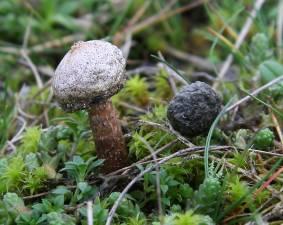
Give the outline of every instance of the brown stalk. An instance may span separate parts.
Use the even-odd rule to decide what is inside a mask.
[[[105,159],[104,164],[102,169],[103,173],[108,173],[122,168],[126,166],[128,161],[127,152],[120,123],[117,117],[117,114],[110,100],[99,102],[88,110],[90,123],[93,134],[96,147],[96,152],[99,159]]]

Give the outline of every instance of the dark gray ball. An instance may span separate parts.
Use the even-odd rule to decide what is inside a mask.
[[[211,125],[219,113],[221,108],[221,102],[219,98],[213,89],[207,84],[203,82],[198,81],[186,86],[173,98],[169,104],[167,114],[170,123],[174,129],[184,136],[189,137],[193,137],[199,135],[208,131]]]

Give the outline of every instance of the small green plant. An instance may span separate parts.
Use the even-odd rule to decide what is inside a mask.
[[[24,188],[29,190],[30,194],[33,194],[38,190],[44,186],[44,181],[46,181],[48,177],[48,176],[47,172],[46,172],[44,167],[38,167],[35,169],[30,173],[28,175],[25,179],[24,182]]]
[[[7,190],[11,191],[12,190],[19,190],[21,187],[21,183],[25,178],[27,174],[24,161],[22,157],[21,156],[17,156],[10,159],[7,166],[3,171],[2,175],[1,175],[0,179],[6,189]]]
[[[96,225],[105,225],[106,220],[107,220],[108,213],[108,209],[109,204],[107,201],[107,199],[102,201],[98,198],[95,199],[93,206],[93,220],[94,218],[93,224]],[[86,223],[85,219],[87,218],[87,211],[86,207],[82,207],[84,208],[80,208],[79,211],[81,215],[84,219],[85,223]]]
[[[215,224],[212,219],[208,216],[195,213],[191,210],[188,211],[184,213],[179,213],[173,214],[164,218],[164,225],[213,225]],[[153,225],[161,225],[161,223],[159,222],[154,222]]]
[[[62,213],[52,212],[46,215],[46,222],[51,225],[75,225],[75,219],[66,214]]]
[[[127,220],[127,218],[136,216],[137,215],[141,215],[139,216],[143,217],[143,213],[142,213],[140,208],[138,204],[137,205],[134,198],[133,198],[129,195],[127,195],[125,199],[122,201],[117,210],[118,217],[115,219],[120,222]],[[116,192],[112,192],[108,198],[107,197],[107,201],[110,206],[113,205],[119,196],[120,193]]]
[[[212,219],[208,216],[197,214],[195,214],[191,211],[189,211],[184,214],[177,214],[176,217],[175,221],[172,223],[175,225],[185,225],[192,224],[190,225],[196,224],[209,225],[213,225],[214,223]]]
[[[151,153],[160,150],[156,155],[158,162],[176,154],[174,158],[160,164],[159,170],[152,169],[133,185],[120,203],[113,218],[112,225],[197,225],[265,223],[281,224],[280,216],[268,220],[267,215],[276,210],[281,201],[277,194],[282,185],[281,169],[282,161],[274,145],[280,142],[280,131],[277,136],[275,126],[282,126],[283,92],[282,80],[262,91],[261,87],[283,75],[283,58],[281,16],[283,1],[267,1],[255,14],[247,30],[242,30],[253,11],[255,1],[249,0],[238,1],[230,0],[221,0],[206,4],[196,4],[192,1],[140,0],[108,1],[78,0],[8,0],[0,1],[0,188],[0,225],[63,225],[88,224],[87,202],[92,201],[93,225],[105,225],[111,209],[126,185],[141,172],[155,165]],[[129,164],[137,165],[121,171],[115,171],[115,175],[98,173],[103,161],[97,159],[87,110],[67,114],[57,107],[49,81],[64,52],[77,40],[104,39],[120,47],[127,61],[125,86],[112,100],[117,110],[130,155]],[[193,80],[200,80],[214,86],[225,106],[210,130],[208,137],[200,136],[187,139],[192,145],[184,145],[168,126],[167,106],[175,94]],[[247,95],[251,99],[227,112],[232,95],[239,101]],[[222,64],[231,53],[233,57],[233,63],[225,68]],[[159,194],[156,189],[160,183],[161,211],[159,211]],[[243,31],[247,31],[240,44],[236,43]],[[220,75],[222,69],[228,69],[223,79]],[[199,71],[205,71],[211,75],[199,76]],[[210,160],[219,163],[216,170]],[[260,90],[258,94],[250,95],[255,90]],[[136,162],[147,157],[141,164]],[[91,100],[100,100],[98,95]]]
[[[89,174],[94,171],[93,170],[98,168],[103,162],[104,161],[100,159],[96,159],[96,157],[92,157],[85,161],[79,156],[74,156],[72,161],[69,161],[65,163],[65,167],[60,171],[66,171],[69,177],[75,180],[77,182],[75,183],[83,182],[88,174]]]
[[[210,177],[206,178],[195,193],[193,200],[193,204],[195,208],[196,212],[206,215],[209,215],[210,217],[215,219],[220,209],[221,205],[223,201],[223,190],[222,186],[218,177],[214,176],[208,176]]]
[[[154,122],[160,123],[164,123],[164,122],[166,119],[167,110],[167,106],[161,104],[159,105],[154,106],[152,110],[148,113],[144,115],[141,115],[140,117],[142,120]]]
[[[248,54],[249,64],[254,64],[252,65],[257,66],[264,61],[269,59],[273,56],[273,52],[270,47],[269,45],[269,41],[267,37],[264,33],[258,33],[254,35],[251,42],[249,52]]]
[[[179,158],[172,161],[173,165],[167,165],[160,167],[160,178],[161,201],[164,208],[169,209],[171,205],[177,204],[185,205],[186,201],[192,198],[193,194],[193,190],[190,186],[186,181],[187,172],[186,168],[183,168],[184,165],[177,167],[181,163]],[[131,194],[139,201],[141,206],[145,207],[149,205],[154,204],[157,198],[156,191],[156,172],[152,171],[144,176],[143,187],[143,191],[136,191]]]
[[[71,199],[71,203],[73,204],[79,202],[85,201],[92,197],[96,195],[98,190],[97,189],[96,187],[93,187],[86,182],[78,182],[77,185],[76,190],[75,190]]]
[[[263,62],[262,62],[259,67],[260,76],[263,84],[269,82],[274,79],[282,75],[283,73],[283,65],[274,60],[268,60]]]
[[[13,224],[13,222],[19,214],[26,212],[28,210],[25,205],[22,199],[16,193],[12,193],[8,192],[4,195],[2,203],[3,208],[1,207],[3,211],[1,213],[0,211],[1,218],[4,218],[7,220],[2,222],[5,224]]]
[[[38,147],[41,135],[41,129],[38,127],[30,127],[26,129],[26,132],[25,132],[21,142],[20,151],[24,153],[24,154],[32,152],[36,152],[38,149]]]
[[[273,146],[273,142],[275,137],[273,133],[269,128],[264,128],[266,129],[263,129],[258,132],[257,133],[254,138],[254,141],[253,141],[255,148],[261,149],[265,150]]]
[[[234,175],[230,175],[230,180],[227,184],[227,189],[226,194],[227,192],[227,199],[228,197],[229,201],[234,202],[239,199],[247,193],[248,193],[249,189],[249,188],[248,184],[244,181],[241,181],[239,177]],[[249,196],[249,198],[246,198],[244,203],[250,202],[252,200]]]
[[[145,79],[146,78],[143,78],[138,75],[137,75],[133,77],[126,82],[125,87],[123,91],[126,95],[131,96],[132,100],[137,103],[143,106],[147,105],[149,102],[149,98],[148,85]]]
[[[146,145],[142,140],[141,142],[141,137],[151,145],[155,148],[156,148],[160,147],[169,142],[175,140],[174,136],[165,132],[161,130],[156,130],[149,132],[148,133],[148,129],[141,129],[133,134],[131,141],[129,143],[129,150],[130,154],[135,156],[138,160],[146,156],[151,154],[150,151]]]
[[[160,70],[158,74],[155,77],[155,85],[156,89],[154,93],[156,94],[156,96],[166,100],[171,99],[173,94],[172,91],[170,84],[168,80],[168,76],[170,76],[164,70]]]
[[[53,212],[62,213],[64,212],[64,202],[65,200],[63,195],[56,195],[58,196],[53,196],[49,198],[46,198],[42,199],[41,203],[34,204],[31,208],[40,214],[46,215]]]
[[[252,136],[251,131],[246,129],[240,129],[236,132],[235,132],[234,136],[233,140],[234,138],[234,145],[238,148],[243,149],[247,149],[249,146],[251,142]]]
[[[146,219],[138,214],[137,216],[133,217],[129,217],[126,222],[121,224],[122,225],[147,225]]]

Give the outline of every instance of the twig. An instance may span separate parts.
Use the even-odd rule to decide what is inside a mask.
[[[7,140],[7,145],[11,147],[13,153],[17,152],[16,151],[16,147],[12,142],[8,141]]]
[[[176,1],[171,1],[171,4],[167,4],[167,6],[156,15],[152,16],[141,22],[132,27],[127,31],[125,32],[130,32],[134,34],[139,32],[147,27],[151,26],[155,24],[165,20],[175,15],[183,13],[199,6],[207,2],[207,0],[198,0],[181,7],[170,11],[168,10],[171,10],[172,6],[175,2]]]
[[[152,158],[152,155],[151,154],[147,156],[137,162],[134,163],[129,166],[122,168],[113,172],[107,175],[114,175],[124,171],[127,171],[132,168],[136,168],[137,165],[141,165],[144,161],[145,162],[151,158]],[[177,143],[177,140],[173,140],[175,141],[170,142],[167,144],[161,147],[154,152],[155,155],[157,155],[166,149],[170,147],[174,144]]]
[[[272,181],[278,177],[283,171],[283,167],[280,168],[273,174],[272,175],[267,181],[263,183],[261,187],[255,192],[254,197],[256,196],[262,191],[270,185]]]
[[[87,201],[87,221],[88,225],[93,225],[93,206],[92,201]]]
[[[50,87],[52,82],[52,78],[48,80],[41,89],[40,89],[30,98],[33,99],[34,99],[44,92],[46,89]]]
[[[129,59],[128,58],[132,44],[132,37],[131,33],[128,33],[124,44],[121,48],[121,50],[125,59]]]
[[[238,50],[242,44],[248,33],[250,29],[254,19],[256,17],[257,13],[261,8],[265,1],[266,0],[257,0],[252,11],[251,11],[250,15],[247,19],[238,37],[234,47],[234,50]],[[232,53],[230,54],[229,54],[221,68],[216,81],[213,86],[214,89],[217,89],[219,84],[229,69],[233,61],[234,57]]]
[[[36,80],[36,82],[39,88],[41,88],[43,85],[42,81],[36,67],[33,63],[29,56],[28,55],[27,50],[28,40],[30,35],[31,29],[30,22],[29,22],[26,28],[23,41],[22,48],[20,51],[21,56],[25,59],[27,63],[34,75]]]
[[[281,145],[283,145],[283,137],[280,125],[278,121],[276,116],[275,116],[273,112],[271,112],[271,116],[275,127],[280,141]]]
[[[23,111],[21,108],[20,104],[17,99],[16,102],[17,100],[16,104],[18,113],[24,117],[29,119],[33,119],[32,120],[36,118],[36,116],[34,115],[32,115]]]
[[[176,136],[178,140],[182,141],[181,142],[189,147],[193,147],[195,145],[192,143],[176,131],[174,130],[170,124],[168,124],[168,127],[164,126],[164,125],[149,121],[141,120],[140,121],[140,122],[151,126],[156,127],[166,132],[168,132]]]
[[[27,49],[28,41],[30,35],[31,29],[30,21],[29,19],[28,24],[26,28],[23,41],[22,48],[23,49]]]
[[[85,36],[86,35],[79,34],[75,34],[73,35],[69,35],[62,38],[57,39],[49,41],[46,42],[41,44],[35,45],[26,50],[27,55],[28,54],[33,53],[39,53],[43,52],[47,49],[51,49],[54,48],[59,47],[66,44],[76,42],[74,41],[84,40]],[[0,47],[0,51],[5,52],[11,54],[17,55],[21,55],[21,48],[11,47]]]
[[[207,80],[213,82],[211,81],[215,81],[215,77],[214,77],[211,75],[205,72],[193,72],[191,76],[193,79],[200,80],[198,79],[203,78]]]
[[[272,156],[283,157],[283,154],[282,154],[271,152],[264,151],[255,149],[249,149],[250,152],[254,152],[259,154],[268,155]],[[246,149],[242,149],[243,151]]]
[[[280,0],[278,4],[278,9],[277,26],[277,47],[278,57],[280,61],[282,58],[282,46],[283,48],[282,44],[283,32],[283,0]]]
[[[117,104],[129,109],[136,111],[140,113],[148,113],[148,111],[143,109],[139,107],[128,103],[123,101],[119,101]]]
[[[32,53],[37,53],[45,51],[46,49],[50,49],[54,48],[59,47],[66,44],[75,42],[76,41],[83,40],[85,37],[85,35],[81,34],[72,34],[74,35],[69,35],[62,38],[55,39],[41,44],[30,47],[29,52]]]
[[[160,64],[162,63],[158,64],[159,65],[164,69],[165,69],[169,76],[168,75],[168,80],[172,90],[174,94],[175,95],[176,95],[178,91],[174,80],[173,77],[175,77],[171,74],[176,72],[174,71],[169,67],[165,64]],[[158,52],[158,56],[163,60],[165,61],[165,60],[161,52]]]
[[[268,83],[264,85],[253,91],[250,95],[246,96],[235,103],[229,107],[227,108],[226,112],[230,111],[235,108],[237,107],[251,98],[251,96],[255,96],[261,92],[265,90],[275,84],[283,80],[283,75],[281,75],[281,76],[275,79],[274,79]]]
[[[155,66],[146,66],[145,65],[129,70],[126,71],[126,75],[127,77],[131,77],[132,75],[141,74],[150,75],[148,76],[153,75],[155,75],[159,70],[159,68]]]
[[[266,221],[268,221],[274,218],[279,218],[283,219],[283,204],[281,200],[280,202],[279,202],[273,207],[272,211],[267,214],[263,216],[263,219]],[[282,220],[281,223],[279,224],[282,224]]]
[[[25,49],[23,49],[20,51],[23,58],[25,59],[29,66],[34,76],[38,87],[41,88],[43,87],[43,83],[36,67],[33,63],[29,56],[28,55]]]
[[[201,58],[201,57],[186,53],[176,49],[170,46],[167,46],[165,50],[166,52],[175,57],[190,63],[194,66],[200,69],[208,71],[214,71],[214,65],[208,60]]]
[[[42,75],[48,76],[49,77],[53,77],[54,73],[54,70],[50,68],[46,68],[46,66],[38,66],[37,68],[39,73]],[[20,64],[24,66],[25,67],[29,68],[29,64],[24,60],[23,59],[19,59],[18,62]]]
[[[139,139],[145,144],[147,148],[150,152],[154,162],[156,165],[155,169],[156,173],[156,190],[157,196],[158,208],[159,216],[161,221],[161,225],[163,224],[163,214],[162,203],[161,196],[160,179],[160,165],[159,167],[157,157],[154,150],[150,145],[143,137],[139,136]]]
[[[152,1],[145,1],[143,5],[140,8],[130,20],[127,25],[127,27],[131,27],[139,21],[139,20],[144,14],[149,6],[150,6],[151,2]]]
[[[44,196],[45,196],[51,193],[50,191],[45,191],[47,192],[44,192],[32,195],[28,196],[24,196],[23,199],[26,200],[38,198]]]
[[[19,138],[21,134],[22,134],[26,127],[26,123],[27,124],[25,119],[23,117],[19,116],[16,118],[22,122],[22,126],[21,127],[16,134],[17,135],[14,135],[12,139],[9,141],[12,143],[16,142]]]

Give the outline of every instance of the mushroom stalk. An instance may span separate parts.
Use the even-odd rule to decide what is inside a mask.
[[[112,172],[123,167],[127,165],[127,152],[120,123],[117,117],[117,114],[112,104],[111,99],[106,101],[102,101],[98,103],[92,107],[88,110],[90,123],[93,134],[96,147],[96,152],[99,159],[105,159],[103,168],[102,169],[103,173],[107,173]]]

